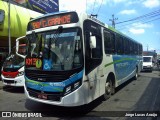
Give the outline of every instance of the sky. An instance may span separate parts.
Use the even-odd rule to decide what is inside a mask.
[[[118,18],[115,21],[116,25],[115,24],[116,29],[123,33],[139,42],[143,44],[143,50],[145,51],[148,49],[150,51],[156,50],[157,53],[160,54],[160,0],[59,0],[59,9],[60,11],[69,10],[75,10],[81,12],[85,12],[90,15],[91,14],[98,14],[98,15],[97,19],[109,25],[112,25],[112,22],[109,20],[112,19],[112,15],[114,14],[115,19]],[[130,22],[125,22],[123,21],[127,21],[130,20]]]

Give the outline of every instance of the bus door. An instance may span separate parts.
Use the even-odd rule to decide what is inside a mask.
[[[85,21],[84,25],[85,37],[85,70],[88,81],[88,89],[89,87],[88,95],[89,101],[90,101],[99,97],[100,93],[100,82],[103,72],[103,67],[101,63],[102,63],[102,40],[101,31],[101,27],[97,25],[98,24],[92,22],[88,20],[89,21]]]

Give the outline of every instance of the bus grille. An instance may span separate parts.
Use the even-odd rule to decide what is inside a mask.
[[[67,79],[69,79],[69,76],[62,75],[58,74],[52,74],[38,73],[29,72],[25,72],[25,75],[28,79],[37,81],[46,82],[61,82]]]
[[[6,83],[10,84],[17,83],[13,80],[3,80],[4,83]]]
[[[46,101],[47,100],[58,101],[60,101],[63,94],[64,93],[58,93],[54,92],[56,93],[52,92],[47,92],[43,91],[43,95],[44,93],[47,97]],[[42,99],[37,96],[40,94],[42,94],[41,91],[32,89],[31,88],[27,88],[27,90],[30,96],[33,96],[31,97]]]

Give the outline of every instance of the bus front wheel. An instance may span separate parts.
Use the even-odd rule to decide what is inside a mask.
[[[110,98],[112,93],[112,82],[110,78],[109,78],[105,84],[105,92],[103,96],[103,99],[106,100]]]

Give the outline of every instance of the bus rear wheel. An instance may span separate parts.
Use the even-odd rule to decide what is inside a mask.
[[[112,93],[112,83],[111,79],[108,79],[106,83],[105,84],[105,94],[103,95],[103,99],[106,100],[110,98]]]
[[[132,78],[135,80],[139,79],[138,78],[138,68],[136,68],[136,72],[134,77]]]

